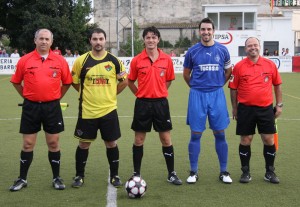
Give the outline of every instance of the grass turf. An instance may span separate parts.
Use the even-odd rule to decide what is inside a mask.
[[[228,168],[234,183],[230,185],[221,184],[218,179],[219,167],[212,134],[208,127],[202,138],[202,150],[199,162],[199,180],[194,186],[184,183],[188,175],[189,167],[187,146],[189,139],[189,128],[185,125],[188,89],[181,75],[178,74],[170,89],[169,100],[173,125],[172,136],[175,152],[175,167],[178,175],[184,182],[183,186],[173,186],[167,182],[167,172],[166,167],[157,133],[153,132],[149,133],[145,142],[142,169],[142,175],[148,185],[148,189],[144,198],[137,200],[128,198],[123,187],[117,190],[117,205],[122,207],[133,206],[153,207],[174,206],[245,206],[299,206],[299,187],[300,181],[298,175],[300,168],[298,156],[300,143],[299,134],[300,111],[299,106],[300,102],[299,87],[300,73],[281,73],[283,80],[283,98],[284,102],[283,115],[278,119],[279,137],[279,149],[275,163],[276,170],[281,182],[278,186],[263,181],[264,171],[263,146],[259,136],[255,136],[252,146],[251,171],[252,181],[248,184],[240,184],[238,181],[241,174],[238,152],[239,138],[235,134],[235,121],[232,121],[226,133],[229,146],[229,155]],[[10,76],[0,76],[0,123],[1,127],[0,134],[1,144],[0,149],[0,196],[0,206],[20,206],[24,207],[49,206],[106,206],[107,181],[108,177],[108,166],[104,144],[99,135],[97,141],[92,144],[86,169],[86,177],[84,186],[79,189],[71,189],[71,183],[75,173],[75,152],[77,145],[77,140],[73,138],[73,131],[76,123],[78,100],[77,92],[71,87],[61,102],[67,102],[70,106],[64,112],[65,130],[61,135],[60,142],[62,155],[61,160],[61,175],[67,187],[64,191],[54,190],[51,185],[52,175],[47,156],[48,152],[43,131],[40,132],[34,154],[33,162],[28,175],[28,187],[20,192],[12,193],[7,190],[19,173],[19,157],[22,141],[21,136],[18,132],[20,120],[21,108],[16,105],[23,101],[9,81]],[[132,154],[133,132],[130,128],[135,98],[128,88],[118,97],[118,111],[120,118],[122,137],[118,142],[120,153],[120,164],[119,175],[124,183],[132,174]],[[225,86],[226,95],[229,101],[229,89]],[[231,106],[228,100],[229,115],[231,113]]]

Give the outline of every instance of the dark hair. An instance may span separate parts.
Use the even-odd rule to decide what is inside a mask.
[[[202,19],[200,23],[199,24],[199,31],[201,27],[202,22],[203,23],[208,23],[212,24],[212,28],[215,29],[215,27],[214,23],[212,19],[208,17],[207,17],[203,19]]]
[[[95,28],[91,30],[89,34],[89,40],[90,40],[93,34],[96,33],[103,33],[103,34],[106,40],[106,34],[104,30],[100,28]]]
[[[148,27],[144,29],[143,34],[142,33],[143,38],[144,40],[144,38],[147,34],[148,33],[150,32],[157,36],[159,39],[160,37],[160,33],[156,27],[154,26],[150,26],[152,27]]]

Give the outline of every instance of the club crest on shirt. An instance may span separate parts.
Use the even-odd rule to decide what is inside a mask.
[[[264,82],[268,82],[269,81],[269,77],[267,75],[264,79]]]
[[[55,71],[53,71],[52,76],[53,78],[57,77],[57,72]]]
[[[215,57],[215,61],[219,62],[221,58],[219,57],[221,56],[217,55]]]
[[[111,71],[112,70],[112,66],[111,65],[107,65],[105,66],[104,66],[107,71]]]
[[[165,74],[165,71],[163,69],[160,73],[160,75],[162,78]]]

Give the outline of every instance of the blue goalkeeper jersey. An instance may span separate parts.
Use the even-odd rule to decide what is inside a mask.
[[[183,66],[191,70],[190,87],[204,92],[208,92],[217,90],[219,88],[224,86],[225,82],[225,70],[230,69],[231,65],[230,55],[226,47],[216,41],[213,46],[205,46],[200,42],[191,47],[186,54]]]

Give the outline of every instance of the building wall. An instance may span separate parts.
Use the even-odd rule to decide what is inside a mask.
[[[130,9],[130,0],[119,0],[120,7],[119,17],[120,23],[117,33],[117,0],[98,0],[94,2],[94,7],[96,11],[94,21],[107,32],[110,46],[116,48],[117,46],[117,34],[121,43],[126,40],[126,36],[129,34],[128,29],[131,25],[129,18],[133,11],[133,18],[140,27],[147,25],[154,25],[159,28],[163,40],[171,42],[173,45],[181,37],[188,37],[190,40],[193,33],[198,35],[197,24],[205,15],[204,7],[211,5],[225,5],[219,8],[220,11],[230,10],[229,4],[235,7],[240,7],[240,11],[247,9],[247,6],[242,5],[257,5],[257,10],[254,11],[260,14],[266,14],[266,17],[257,17],[257,26],[256,30],[246,31],[227,31],[232,33],[235,38],[231,44],[227,45],[234,56],[238,55],[238,47],[243,46],[245,38],[251,35],[258,36],[261,40],[263,46],[263,41],[279,41],[279,52],[282,47],[289,48],[291,53],[294,54],[294,33],[292,30],[292,12],[283,10],[280,8],[274,8],[272,12],[276,14],[282,10],[283,12],[283,17],[270,17],[271,11],[270,12],[269,0],[182,0],[163,0],[132,0],[132,12]],[[167,28],[160,27],[156,25],[180,25],[178,24],[194,25],[194,28],[177,29],[171,27]]]

